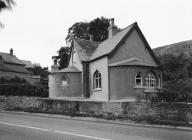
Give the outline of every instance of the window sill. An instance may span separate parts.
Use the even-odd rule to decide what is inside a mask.
[[[94,92],[103,90],[101,88],[97,88],[92,90]]]
[[[70,85],[66,84],[68,85],[59,85],[62,87],[68,87]]]

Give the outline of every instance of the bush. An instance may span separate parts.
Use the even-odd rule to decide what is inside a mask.
[[[31,85],[28,84],[0,84],[0,95],[9,96],[26,96],[41,97],[48,97],[48,86]]]

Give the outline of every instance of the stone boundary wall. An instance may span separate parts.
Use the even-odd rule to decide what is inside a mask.
[[[103,118],[110,119],[114,119],[131,120],[139,122],[143,122],[144,121],[151,124],[164,124],[177,125],[188,126],[191,121],[192,123],[192,104],[182,103],[160,103],[138,102],[109,102],[87,101],[74,101],[54,99],[43,98],[25,97],[8,97],[0,96],[0,110],[26,111],[29,112],[47,113],[56,114],[63,114],[73,116],[86,116]]]

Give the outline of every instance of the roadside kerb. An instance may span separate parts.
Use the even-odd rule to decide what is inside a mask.
[[[137,126],[154,128],[171,129],[175,129],[188,131],[192,131],[192,128],[188,127],[175,126],[174,128],[174,126],[164,125],[159,125],[143,124],[135,123],[125,122],[114,120],[106,120],[97,118],[87,117],[72,117],[63,115],[59,115],[55,114],[56,115],[41,113],[35,113],[21,112],[5,111],[0,111],[0,113],[14,114],[30,116],[41,117],[53,118],[60,119],[64,119],[80,121],[97,122],[101,123],[112,124],[126,125]]]

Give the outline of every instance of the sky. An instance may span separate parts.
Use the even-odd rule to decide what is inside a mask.
[[[124,28],[136,21],[151,47],[152,48],[192,39],[192,0],[15,0],[16,4],[12,10],[7,10],[0,13],[0,20],[6,27],[0,30],[0,52],[5,52],[9,53],[10,48],[13,48],[15,55],[20,59],[33,61],[31,63],[38,63],[42,66],[50,67],[52,64],[52,56],[57,54],[57,52],[61,46],[66,46],[65,39],[69,27],[71,27],[74,23],[82,21],[90,21],[98,17],[115,18],[115,24],[120,28]]]

